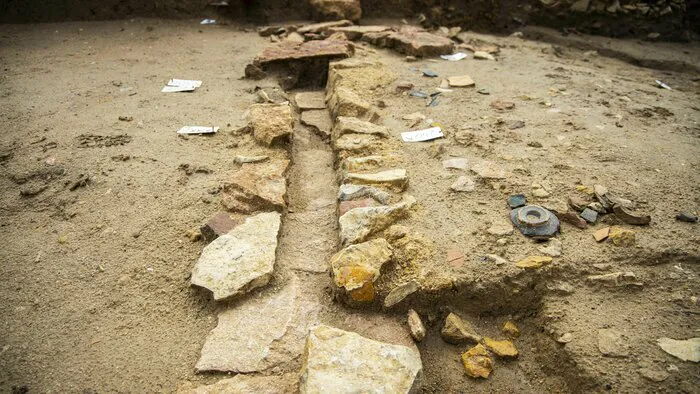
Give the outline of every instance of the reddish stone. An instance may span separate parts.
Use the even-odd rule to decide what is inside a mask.
[[[454,50],[455,45],[451,39],[433,34],[414,27],[405,27],[390,35],[387,39],[389,45],[398,52],[411,56],[424,57],[432,57],[442,55],[451,54]]]
[[[455,268],[459,268],[463,266],[464,264],[464,256],[462,252],[456,249],[452,249],[447,251],[447,255],[446,260],[449,265]]]
[[[588,223],[575,212],[567,211],[566,213],[558,214],[557,216],[560,220],[560,221],[568,223],[580,229],[585,229],[588,227]]]
[[[371,207],[380,205],[373,199],[363,199],[361,200],[344,201],[339,204],[339,216],[343,215],[350,210],[355,208],[366,207]]]
[[[210,242],[222,235],[227,233],[233,229],[238,223],[232,219],[228,213],[224,212],[219,212],[206,223],[200,230],[202,234],[208,242]]]
[[[354,49],[351,43],[347,41],[330,40],[315,40],[302,43],[284,42],[270,46],[264,49],[263,53],[255,60],[255,64],[264,65],[277,62],[283,62],[324,58],[333,59],[350,57],[354,54]]]

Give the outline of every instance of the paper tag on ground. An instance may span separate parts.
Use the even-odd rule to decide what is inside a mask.
[[[445,137],[440,127],[433,127],[427,129],[415,131],[405,132],[401,133],[402,138],[404,142],[418,142],[427,141],[435,139]]]
[[[440,57],[445,60],[454,61],[458,61],[466,58],[467,56],[467,54],[460,52],[457,53],[449,55],[441,55]]]
[[[176,133],[181,134],[202,134],[215,133],[219,131],[219,127],[200,126],[184,126]]]
[[[214,19],[204,19],[199,23],[202,25],[212,24],[216,24],[216,20]]]
[[[196,80],[172,79],[170,79],[167,84],[162,90],[162,92],[180,92],[193,91],[202,85],[202,81]]]

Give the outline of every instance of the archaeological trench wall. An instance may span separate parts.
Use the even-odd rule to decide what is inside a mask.
[[[700,31],[700,0],[447,0],[362,0],[363,18],[396,17],[414,18],[421,14],[425,16],[424,25],[440,25],[459,26],[477,31],[510,32],[515,31],[524,24],[533,24],[589,33],[613,36],[656,37],[669,40],[683,40],[696,39]],[[259,23],[269,23],[285,19],[310,19],[313,13],[307,0],[228,0],[229,7],[215,7],[210,5],[214,0],[0,0],[0,22],[7,23],[47,22],[52,21],[117,19],[138,16],[171,18],[220,17],[243,18]]]

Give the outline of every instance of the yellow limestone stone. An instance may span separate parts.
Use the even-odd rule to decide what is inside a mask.
[[[518,352],[515,346],[511,341],[505,340],[499,341],[486,337],[484,339],[484,345],[491,351],[495,354],[500,357],[509,358],[514,358],[518,357]]]
[[[383,237],[363,243],[349,246],[334,255],[330,262],[334,283],[336,287],[344,289],[352,300],[360,302],[371,302],[374,298],[374,283],[379,277],[382,266],[392,259],[393,251],[389,243]]]
[[[635,232],[631,230],[625,229],[619,226],[612,226],[610,230],[608,237],[612,242],[615,246],[619,246],[628,247],[634,246],[636,241]]]
[[[488,378],[493,369],[493,361],[483,345],[479,344],[462,354],[461,358],[466,371],[467,375],[474,378]]]
[[[520,336],[520,331],[514,322],[510,321],[508,321],[504,324],[503,331],[504,333],[511,337],[516,338]]]
[[[530,269],[536,269],[541,267],[552,262],[552,257],[544,256],[530,256],[526,258],[517,262],[515,266],[519,268]]]

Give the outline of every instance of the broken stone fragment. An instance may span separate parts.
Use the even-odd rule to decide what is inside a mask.
[[[657,340],[657,344],[667,353],[684,361],[700,362],[700,338],[692,338],[684,340],[676,340],[668,338],[661,338]]]
[[[353,155],[360,155],[364,156],[371,155],[383,152],[385,149],[384,139],[374,135],[346,134],[332,141],[333,148],[337,155],[341,160]]]
[[[401,191],[405,190],[408,185],[408,178],[405,169],[394,169],[375,173],[347,173],[342,183],[347,183],[373,185],[377,185]]]
[[[300,119],[301,123],[312,128],[317,135],[326,141],[329,141],[331,136],[332,120],[328,111],[324,109],[322,110],[308,110],[303,112]]]
[[[420,317],[416,311],[412,309],[409,309],[407,319],[407,321],[411,335],[415,341],[420,342],[425,338],[426,334],[426,330],[424,325]]]
[[[274,267],[277,244],[277,238],[281,221],[279,213],[268,212],[256,215],[247,219],[244,223],[218,238],[205,247],[199,259],[193,268],[191,284],[212,290],[215,301],[246,293],[252,289],[266,285],[270,280]]]
[[[475,86],[475,82],[474,81],[470,76],[466,75],[461,75],[463,76],[453,76],[448,78],[448,83],[450,87],[471,87]]]
[[[573,339],[573,335],[570,333],[565,333],[560,336],[560,337],[556,339],[557,342],[563,344],[570,343]]]
[[[556,215],[562,221],[570,224],[580,229],[585,229],[588,227],[588,223],[584,219],[580,217],[578,213],[571,211]]]
[[[265,161],[269,159],[269,156],[265,155],[253,156],[246,156],[238,155],[234,157],[234,162],[238,164],[253,163],[255,163]]]
[[[441,331],[441,335],[443,339],[446,342],[453,344],[461,344],[470,342],[474,343],[478,343],[481,341],[482,337],[475,332],[470,323],[462,319],[454,313],[450,313],[445,320],[444,326]]]
[[[487,52],[483,51],[478,51],[474,52],[474,59],[487,60],[495,60],[495,57]]]
[[[484,346],[480,344],[478,344],[466,352],[461,355],[462,362],[465,368],[467,375],[473,378],[488,378],[493,369],[493,361]]]
[[[217,326],[209,333],[202,349],[200,358],[195,367],[198,372],[213,371],[244,373],[262,371],[297,358],[302,354],[306,334],[311,325],[315,324],[320,307],[316,304],[301,299],[297,278],[293,278],[281,289],[270,289],[258,293],[219,313]]]
[[[549,197],[550,193],[544,185],[539,182],[533,182],[531,186],[533,196],[539,198],[544,198]]]
[[[369,196],[384,205],[388,204],[391,197],[389,193],[370,186],[349,184],[345,184],[340,186],[338,198],[339,201],[348,201]]]
[[[372,117],[371,108],[371,104],[362,98],[352,90],[344,87],[338,87],[333,92],[328,101],[328,105],[334,118],[339,116],[352,117],[363,119],[368,119]]]
[[[610,231],[610,227],[606,227],[598,230],[593,234],[593,236],[596,241],[597,242],[601,242],[608,238]]]
[[[361,0],[310,0],[309,3],[311,7],[312,15],[315,20],[349,20],[354,22],[358,22],[362,16]]]
[[[515,346],[511,341],[505,340],[498,341],[488,337],[483,338],[484,345],[487,349],[495,354],[499,357],[506,358],[517,358],[519,354]]]
[[[500,237],[510,235],[512,235],[514,231],[512,224],[504,221],[499,220],[487,229],[487,233]]]
[[[303,111],[307,110],[316,109],[326,109],[325,98],[325,94],[321,90],[316,92],[301,92],[296,94],[295,98],[295,102],[298,108]]]
[[[600,329],[598,332],[598,349],[603,355],[611,357],[625,357],[629,355],[628,347],[622,338],[622,334],[620,331],[613,329]]]
[[[289,164],[289,160],[273,160],[268,162],[252,164],[243,164],[240,169],[234,174],[229,182],[224,184],[221,202],[228,210],[246,213],[250,213],[262,209],[274,209],[280,211],[286,207],[286,180],[285,175]]]
[[[536,269],[548,264],[549,264],[553,261],[552,257],[546,256],[530,256],[526,258],[517,262],[515,267],[526,269]]]
[[[502,331],[507,335],[512,338],[518,338],[520,335],[520,331],[516,325],[513,321],[507,321],[504,325],[504,326]]]
[[[627,224],[636,225],[648,225],[651,221],[650,215],[642,213],[635,212],[617,204],[613,206],[613,211],[617,217]]]
[[[675,216],[676,220],[679,221],[689,223],[694,223],[698,222],[698,217],[692,214],[683,212],[681,212]]]
[[[595,223],[597,220],[598,214],[599,213],[589,208],[586,208],[581,212],[580,217],[583,218],[586,222],[591,223]]]
[[[311,33],[318,34],[327,32],[331,29],[337,27],[348,26],[352,26],[353,22],[349,20],[345,19],[344,20],[340,20],[324,22],[305,25],[297,29],[297,32],[301,34],[306,34]]]
[[[465,158],[454,158],[446,160],[442,162],[444,170],[445,169],[456,169],[466,171],[468,168],[468,160]]]
[[[612,226],[609,233],[609,237],[615,246],[630,247],[634,246],[636,242],[635,232],[618,226]]]
[[[349,157],[343,160],[340,167],[343,171],[348,172],[366,171],[373,170],[377,169],[385,165],[388,159],[384,156],[374,155],[376,156],[356,157]]]
[[[378,42],[374,45],[380,44],[390,47],[399,52],[410,56],[423,57],[432,57],[450,54],[454,51],[454,43],[451,39],[430,33],[418,28],[409,26],[403,26],[398,32],[394,32],[383,38],[379,39],[383,42]],[[376,34],[384,34],[382,33],[373,33]]]
[[[371,340],[354,333],[323,325],[311,330],[308,336],[302,362],[299,392],[302,394],[343,393],[416,393],[420,391],[420,380],[422,373],[422,365],[420,355],[416,349]],[[358,365],[362,370],[361,378],[358,378]]]
[[[351,57],[354,53],[353,44],[347,41],[312,40],[301,43],[291,42],[284,42],[268,46],[264,49],[262,54],[255,59],[253,65],[258,67],[276,63],[285,63],[293,61],[302,61],[320,59],[335,59]]]
[[[237,224],[229,214],[225,212],[219,212],[206,223],[200,230],[206,241],[210,242],[222,235],[223,235],[231,231],[235,226]]]
[[[365,34],[371,33],[375,33],[390,32],[394,30],[389,26],[375,25],[364,25],[362,26],[356,26],[334,27],[327,30],[331,33],[343,33],[348,39],[353,41],[361,39]]]
[[[356,302],[373,302],[375,295],[374,282],[379,278],[382,266],[391,260],[393,253],[391,246],[383,237],[366,242],[349,246],[334,255],[330,261],[331,271],[334,285],[337,290],[341,291],[341,296],[345,299]]]
[[[570,196],[568,199],[568,204],[571,208],[577,212],[580,212],[584,210],[590,202],[590,200],[584,199],[578,196]]]
[[[243,393],[248,394],[252,393],[259,394],[293,394],[297,392],[297,379],[296,374],[289,373],[280,376],[274,375],[267,376],[257,375],[238,374],[232,378],[221,379],[217,383],[198,387],[193,389],[178,389],[176,394],[214,394],[237,393]]]
[[[474,165],[471,170],[475,173],[480,177],[486,179],[506,179],[510,174],[492,162],[484,161]]]
[[[498,99],[491,102],[490,106],[494,109],[498,111],[502,111],[511,110],[515,108],[515,103],[508,101]]]
[[[254,138],[258,141],[268,146],[278,142],[287,141],[292,134],[294,121],[290,105],[287,102],[282,104],[255,104],[251,105],[249,115]]]
[[[450,187],[452,191],[457,192],[470,192],[475,190],[475,181],[471,177],[465,176],[460,176]]]
[[[563,251],[563,246],[561,240],[554,238],[548,240],[546,245],[538,248],[539,252],[545,255],[553,257],[558,257],[562,255]]]
[[[411,280],[392,289],[389,293],[385,298],[383,303],[385,308],[390,308],[399,303],[405,299],[412,294],[418,291],[421,287],[419,283],[415,280]]]
[[[601,284],[605,286],[621,287],[622,286],[633,286],[640,287],[644,284],[638,280],[636,276],[633,272],[616,272],[607,274],[599,275],[588,276],[586,280],[590,283]]]
[[[338,213],[339,217],[343,215],[350,210],[355,208],[366,207],[371,207],[381,205],[377,201],[371,198],[356,200],[346,201],[342,201],[338,206]]]
[[[368,236],[383,230],[387,228],[397,220],[405,216],[416,201],[412,196],[406,196],[403,201],[393,205],[387,206],[356,208],[349,211],[339,218],[341,244],[345,245],[352,244],[366,240]]]
[[[389,136],[388,129],[385,127],[381,126],[352,117],[338,116],[334,127],[333,128],[333,137],[336,138],[346,134],[368,134],[375,135],[386,138]]]

